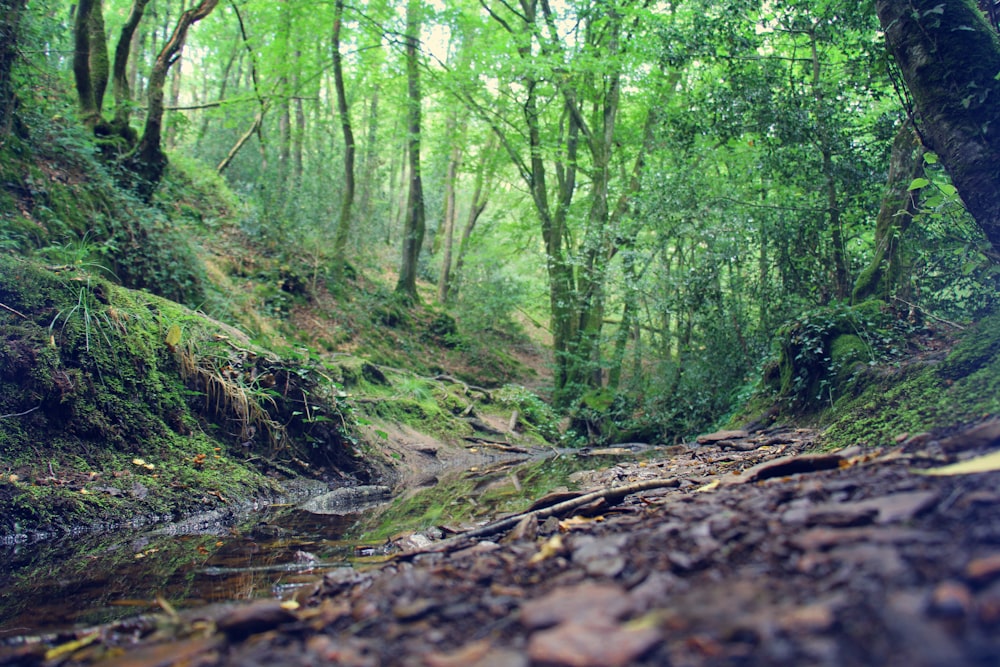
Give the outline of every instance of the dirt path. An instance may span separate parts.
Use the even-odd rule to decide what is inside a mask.
[[[865,665],[921,667],[1000,665],[1000,471],[956,476],[928,476],[914,472],[1000,446],[1000,427],[994,425],[943,438],[915,437],[890,450],[801,456],[813,434],[783,429],[757,435],[720,434],[697,445],[668,448],[657,460],[619,465],[580,476],[585,487],[596,489],[648,480],[671,480],[665,488],[648,489],[611,502],[602,499],[561,516],[527,518],[505,534],[477,540],[452,539],[442,551],[402,554],[380,568],[329,573],[294,609],[269,601],[122,623],[80,636],[0,650],[0,665],[17,664],[150,666],[157,665],[427,665],[431,666],[620,665]]]

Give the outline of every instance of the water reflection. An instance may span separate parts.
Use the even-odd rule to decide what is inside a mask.
[[[0,642],[16,637],[100,624],[159,610],[158,596],[178,610],[211,603],[265,597],[289,598],[303,586],[310,586],[326,571],[358,563],[383,561],[392,539],[436,526],[463,528],[527,508],[533,500],[558,489],[574,488],[574,474],[611,465],[619,459],[641,456],[633,450],[597,456],[560,455],[528,462],[507,462],[442,475],[434,486],[400,494],[394,501],[346,514],[318,514],[287,506],[266,507],[233,526],[180,535],[155,531],[81,535],[30,545],[0,546]]]

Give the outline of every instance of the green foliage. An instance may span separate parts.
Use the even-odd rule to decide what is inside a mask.
[[[844,394],[851,391],[850,385],[867,367],[902,360],[908,352],[908,338],[916,330],[914,324],[905,319],[905,311],[895,311],[878,301],[868,301],[856,306],[837,305],[807,312],[779,329],[775,339],[775,358],[767,367],[764,378],[765,387],[791,408],[807,412],[833,406]]]
[[[537,395],[521,386],[508,384],[493,392],[493,399],[498,406],[518,411],[518,425],[525,429],[528,433],[536,434],[542,441],[549,443],[559,442],[562,437],[559,426],[560,417],[552,408]]]

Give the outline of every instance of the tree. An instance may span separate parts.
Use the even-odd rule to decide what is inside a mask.
[[[335,283],[340,283],[344,274],[344,266],[346,262],[346,251],[351,222],[351,213],[355,192],[355,162],[356,148],[345,88],[341,51],[341,30],[343,18],[344,4],[343,0],[335,0],[335,10],[332,41],[334,78],[338,109],[344,141],[344,189],[334,241],[333,276]]]
[[[127,157],[125,161],[126,166],[137,175],[136,190],[142,195],[147,197],[151,196],[162,176],[167,164],[167,158],[162,146],[165,87],[168,70],[180,56],[190,27],[210,14],[218,4],[218,0],[202,0],[197,5],[183,12],[179,18],[172,34],[162,48],[155,61],[149,76],[146,118],[142,135],[137,144]]]
[[[9,132],[14,122],[14,115],[17,108],[17,100],[11,75],[14,63],[18,55],[18,41],[20,22],[27,0],[0,0],[0,143]]]
[[[98,135],[106,136],[113,133],[125,141],[125,156],[123,163],[136,177],[133,184],[137,192],[146,197],[150,196],[159,182],[168,161],[162,147],[165,87],[168,71],[179,59],[190,27],[210,14],[218,4],[218,0],[203,0],[180,15],[172,33],[161,49],[150,72],[147,90],[147,108],[143,132],[139,138],[129,124],[130,89],[127,78],[128,61],[135,32],[149,0],[134,0],[128,17],[123,25],[115,53],[113,68],[109,68],[108,50],[105,32],[103,0],[81,0],[77,6],[73,29],[74,41],[73,74],[82,121]],[[114,122],[109,124],[103,117],[103,101],[110,76],[116,105]]]
[[[886,188],[876,220],[873,257],[867,269],[860,274],[853,290],[852,300],[857,303],[872,297],[887,299],[901,280],[903,256],[900,245],[902,236],[910,225],[917,207],[918,191],[909,187],[921,172],[923,152],[912,127],[909,123],[904,123],[893,142]]]
[[[420,10],[420,0],[408,0],[406,10],[405,54],[407,86],[407,117],[409,169],[409,183],[402,246],[402,260],[395,292],[410,301],[418,301],[416,288],[417,266],[425,231],[425,212],[420,161],[421,129],[421,97],[419,80],[418,57],[421,25]]]
[[[925,147],[937,153],[969,211],[984,232],[992,247],[994,261],[1000,261],[1000,108],[1000,41],[972,0],[876,0],[876,9],[888,43],[912,99],[913,121]]]

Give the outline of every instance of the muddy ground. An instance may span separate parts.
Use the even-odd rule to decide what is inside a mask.
[[[780,665],[865,665],[923,667],[1000,665],[1000,471],[935,477],[920,472],[1000,447],[1000,422],[993,421],[953,433],[901,437],[897,447],[803,455],[812,445],[812,432],[778,428],[765,432],[716,434],[699,442],[655,451],[654,457],[577,475],[582,488],[596,491],[587,503],[566,494],[541,501],[533,514],[508,521],[500,532],[481,526],[478,537],[451,535],[429,544],[415,535],[398,540],[399,550],[381,565],[328,573],[294,603],[267,601],[143,617],[106,627],[27,641],[0,649],[0,665],[95,665],[149,667],[156,665],[425,665],[429,666]]]

